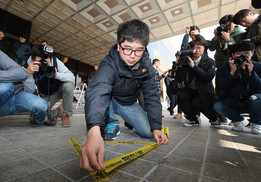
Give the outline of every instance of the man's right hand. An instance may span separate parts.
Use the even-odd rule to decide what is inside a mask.
[[[185,33],[188,34],[189,34],[190,30],[190,27],[188,26],[186,27],[185,28]]]
[[[99,126],[93,126],[88,132],[88,137],[87,141],[80,152],[80,156],[79,167],[84,170],[91,171],[97,170],[102,171],[100,170],[105,170],[106,168],[104,165],[104,161],[105,147],[103,139],[102,139]]]

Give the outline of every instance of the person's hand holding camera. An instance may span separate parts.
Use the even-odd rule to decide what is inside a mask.
[[[185,28],[185,33],[188,34],[189,34],[190,30],[190,27],[188,26],[186,27]]]
[[[217,30],[215,27],[214,32],[214,40],[217,40],[218,39]]]
[[[240,68],[244,71],[245,71],[247,67],[249,75],[250,77],[252,73],[252,71],[254,66],[250,59],[247,57],[247,60],[243,62],[240,66]]]
[[[187,57],[189,61],[188,62],[189,67],[193,68],[195,65],[193,60],[188,56]]]
[[[230,40],[230,33],[229,32],[221,31],[221,38],[227,42]]]
[[[26,70],[26,73],[29,75],[35,73],[33,72],[38,72],[39,70],[39,64],[40,64],[39,60],[35,60],[37,61],[32,61],[28,66]]]
[[[230,70],[230,74],[233,76],[235,73],[237,69],[237,65],[235,63],[234,65],[234,60],[231,56],[228,61],[229,63]]]

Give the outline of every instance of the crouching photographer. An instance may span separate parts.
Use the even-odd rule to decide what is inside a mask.
[[[253,134],[261,134],[261,114],[260,110],[261,106],[261,63],[257,62],[251,60],[254,50],[254,43],[247,41],[243,41],[235,44],[231,49],[231,57],[226,65],[224,65],[217,70],[216,81],[216,85],[217,89],[221,91],[221,94],[218,101],[214,104],[214,108],[216,112],[230,119],[234,126],[231,130],[238,131],[244,131],[244,127],[250,122],[240,114],[245,113],[249,113],[250,115],[251,130]]]
[[[43,45],[35,45],[31,50],[31,57],[29,58],[28,63],[35,62],[35,64],[39,64],[39,71],[34,73],[34,76],[38,91],[39,95],[44,98],[48,102],[49,106],[48,111],[49,125],[55,125],[56,123],[57,117],[61,117],[63,122],[62,125],[63,127],[72,126],[69,118],[72,114],[73,92],[73,88],[74,76],[72,72],[68,70],[68,69],[57,57],[53,56],[53,48],[47,45],[41,46]],[[59,106],[55,111],[50,112],[50,110],[55,104],[59,99],[63,99],[63,112]]]
[[[17,64],[14,60],[10,59],[4,52],[0,51],[0,116],[4,116],[14,114],[25,112],[29,112],[33,114],[31,118],[36,124],[41,124],[45,123],[45,120],[47,108],[47,103],[44,99],[26,91],[26,84],[30,79],[29,75],[40,68],[31,64],[25,69]]]
[[[217,115],[213,109],[213,105],[215,100],[214,89],[212,82],[215,75],[215,64],[214,60],[208,57],[204,52],[206,43],[203,39],[198,37],[190,43],[190,47],[196,47],[191,50],[181,52],[178,64],[176,73],[176,77],[180,90],[178,93],[178,102],[181,108],[186,115],[189,122],[184,124],[184,126],[198,126],[200,122],[199,113],[201,112],[210,120],[211,124],[218,124]],[[188,51],[190,55],[186,55]],[[185,53],[185,56],[181,55]]]

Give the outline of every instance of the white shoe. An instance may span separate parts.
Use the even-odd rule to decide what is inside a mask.
[[[244,128],[247,124],[248,126],[249,121],[248,120],[244,118],[245,119],[239,122],[233,122],[234,127],[232,127],[232,130],[235,131],[243,132],[244,130]]]
[[[199,123],[197,123],[194,121],[190,121],[186,123],[185,122],[183,126],[185,127],[198,126],[199,126]]]
[[[256,123],[251,123],[251,127],[252,129],[251,133],[254,134],[261,134],[261,125],[255,124]]]

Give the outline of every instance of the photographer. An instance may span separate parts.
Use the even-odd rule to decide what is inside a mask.
[[[233,20],[233,16],[234,15],[230,14],[222,17],[219,22],[220,26],[219,26],[215,29],[214,30],[214,36],[212,40],[210,41],[210,45],[209,49],[212,51],[216,51],[214,57],[216,62],[216,66],[217,68],[226,63],[230,56],[230,51],[229,46],[233,45],[234,44],[239,40],[242,33],[239,26],[235,25],[232,20]]]
[[[216,86],[222,93],[218,101],[215,103],[214,108],[216,112],[224,116],[228,117],[232,121],[234,126],[231,130],[238,131],[244,131],[244,127],[248,124],[248,120],[239,114],[243,113],[247,113],[251,114],[250,120],[251,124],[252,133],[257,134],[261,134],[261,114],[260,110],[261,106],[261,63],[253,61],[252,63],[251,59],[254,49],[254,44],[249,41],[244,41],[235,44],[231,49],[232,56],[233,57],[229,58],[228,64],[224,65],[217,70],[216,81]]]
[[[11,59],[4,53],[0,50],[0,116],[4,116],[24,112],[31,112],[33,117],[32,118],[31,124],[33,122],[39,124],[46,124],[45,119],[47,108],[47,104],[45,100],[31,93],[25,92],[24,85],[25,80],[28,79],[30,74],[39,69],[39,66],[31,64],[28,66],[26,70]]]
[[[200,122],[200,119],[197,113],[201,112],[209,119],[212,125],[220,124],[217,119],[217,115],[213,109],[213,105],[215,100],[214,89],[212,82],[215,75],[215,65],[214,60],[210,58],[204,54],[206,42],[202,38],[197,38],[190,43],[190,47],[196,47],[197,49],[193,51],[191,57],[189,56],[185,59],[181,54],[179,61],[178,61],[181,67],[178,67],[177,73],[177,78],[180,77],[180,74],[184,74],[183,79],[184,79],[183,84],[181,89],[178,93],[178,102],[189,120],[189,122],[184,124],[184,126],[198,126]],[[180,69],[184,70],[181,72],[178,70]],[[177,82],[180,83],[180,80]]]
[[[236,13],[233,18],[233,22],[236,24],[238,24],[244,27],[248,27],[246,29],[246,31],[242,37],[242,39],[250,39],[255,45],[255,51],[253,57],[252,55],[252,60],[261,62],[261,26],[260,15],[256,17],[249,9],[243,9]]]
[[[187,26],[185,29],[185,34],[182,41],[181,49],[180,49],[181,51],[190,49],[191,48],[189,42],[189,36],[192,40],[192,41],[196,39],[196,38],[200,38],[204,40],[205,41],[206,41],[206,44],[204,54],[208,55],[207,50],[208,45],[207,45],[208,43],[205,39],[200,33],[200,30],[198,26],[194,26],[195,25],[191,26]]]
[[[39,71],[34,73],[39,95],[50,103],[49,107],[49,111],[58,100],[63,99],[63,113],[61,113],[60,107],[57,109],[59,118],[60,116],[63,122],[61,126],[67,127],[72,125],[69,118],[72,114],[73,92],[73,88],[74,76],[70,70],[57,58],[52,55],[53,51],[52,47],[47,45],[41,46],[43,45],[37,45],[32,48],[31,52],[31,56],[28,61],[29,64],[33,61],[39,61],[40,65],[39,67]],[[56,124],[56,119],[54,119],[52,124]]]

